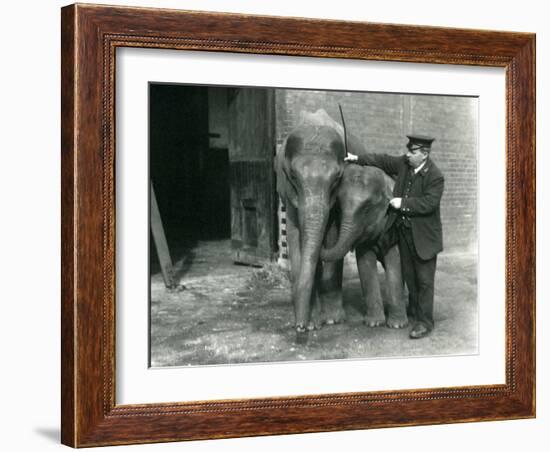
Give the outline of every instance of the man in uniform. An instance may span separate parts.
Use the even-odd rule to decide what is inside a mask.
[[[440,202],[444,188],[444,176],[429,156],[434,138],[421,135],[408,135],[407,153],[402,156],[394,156],[383,154],[366,154],[358,156],[349,153],[346,160],[365,165],[377,166],[396,179],[385,232],[379,244],[379,250],[383,255],[395,242],[399,244],[403,273],[409,292],[409,313],[413,315],[415,320],[409,337],[416,339],[429,335],[434,327],[433,311],[434,297],[434,284],[437,255],[443,249],[442,240],[442,227],[440,217]]]

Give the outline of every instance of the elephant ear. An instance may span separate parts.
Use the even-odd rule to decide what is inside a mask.
[[[385,194],[389,201],[393,196],[393,191],[395,183],[395,181],[389,176],[385,173],[384,174],[385,190]]]
[[[380,169],[376,169],[380,176],[380,190],[378,195],[377,204],[381,205],[385,210],[388,206],[390,201],[393,197],[393,191],[394,183],[393,179],[381,170]]]
[[[276,186],[278,194],[284,202],[289,202],[296,206],[298,203],[298,196],[294,186],[290,182],[287,175],[287,162],[285,158],[284,146],[279,149],[276,155],[275,160]]]
[[[370,168],[377,186],[376,195],[372,200],[373,202],[372,207],[369,211],[365,222],[368,226],[367,233],[370,237],[378,237],[382,232],[385,227],[389,202],[392,196],[393,180],[381,170],[377,168]]]

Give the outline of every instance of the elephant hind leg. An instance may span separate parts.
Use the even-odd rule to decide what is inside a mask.
[[[387,318],[386,323],[389,328],[402,328],[408,326],[408,321],[405,298],[403,291],[403,282],[400,257],[398,247],[396,244],[387,253],[384,257],[384,263],[386,282],[388,290],[388,299],[386,304],[387,310]]]
[[[383,326],[386,322],[378,275],[376,254],[370,249],[366,249],[360,246],[356,250],[356,255],[359,274],[363,295],[366,305],[365,324],[370,327]]]

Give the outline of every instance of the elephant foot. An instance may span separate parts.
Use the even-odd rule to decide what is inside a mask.
[[[346,318],[345,310],[341,306],[328,310],[323,311],[323,323],[327,325],[332,325],[341,323],[345,322]]]
[[[388,309],[387,321],[386,322],[387,327],[397,329],[406,327],[408,324],[408,318],[406,310],[404,306],[403,307],[393,306],[389,306]]]
[[[317,302],[315,303],[314,303],[311,310],[310,319],[307,325],[307,328],[309,331],[316,330],[320,329],[322,325],[323,321],[320,306],[318,302]]]
[[[322,324],[329,325],[338,324],[344,322],[346,318],[346,314],[343,308],[343,299],[341,290],[334,290],[323,293],[320,299],[321,303],[321,316]]]
[[[303,325],[296,325],[296,343],[299,345],[303,345],[307,344],[308,340],[309,330]]]
[[[311,321],[313,322],[311,322],[308,324],[307,329],[309,331],[317,330],[321,328],[321,327],[320,323]]]
[[[407,316],[395,316],[389,315],[386,321],[386,326],[389,328],[399,329],[408,326],[408,320]]]
[[[382,314],[383,315],[374,316],[366,315],[364,319],[364,322],[366,326],[371,327],[377,327],[382,326],[386,324],[386,319],[384,315]]]

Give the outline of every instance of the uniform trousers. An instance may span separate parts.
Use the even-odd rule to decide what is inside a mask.
[[[407,285],[409,293],[409,307],[408,311],[415,319],[417,323],[422,323],[431,331],[434,326],[433,312],[434,302],[434,287],[437,255],[430,259],[426,260],[420,258],[417,253],[415,248],[411,229],[402,224],[397,224],[393,226],[397,231],[399,248],[401,259],[403,276]]]

